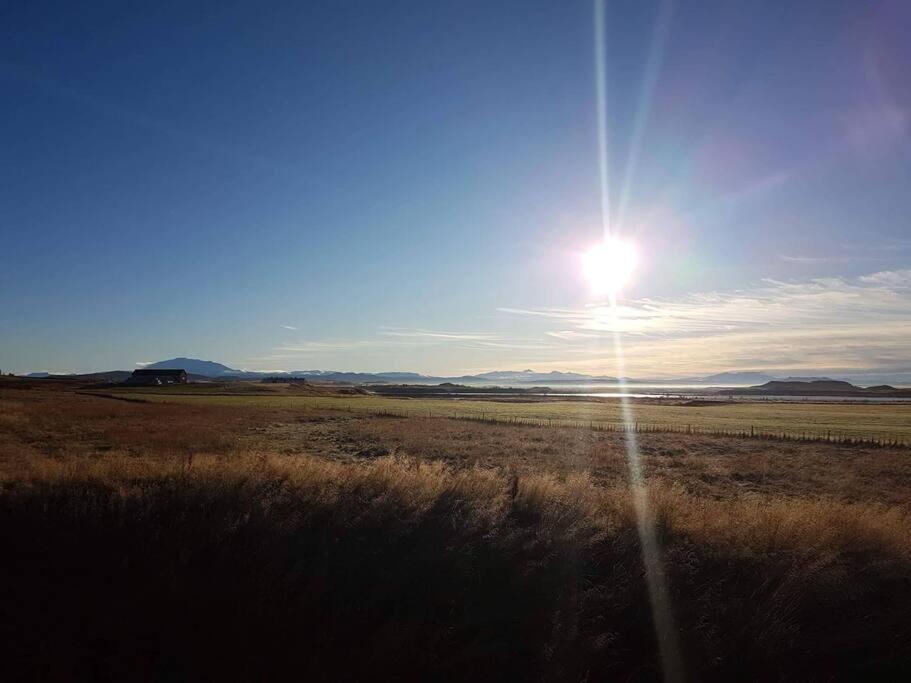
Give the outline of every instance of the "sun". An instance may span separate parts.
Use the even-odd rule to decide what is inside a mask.
[[[593,246],[582,257],[583,272],[589,281],[592,289],[595,294],[615,297],[630,280],[637,264],[637,254],[635,246],[630,242],[614,237],[607,237],[603,243]]]

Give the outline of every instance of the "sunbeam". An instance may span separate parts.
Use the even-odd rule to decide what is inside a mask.
[[[615,329],[613,333],[613,341],[620,397],[621,411],[624,427],[624,435],[631,491],[652,614],[665,682],[684,681],[684,676],[677,632],[672,613],[672,608],[660,542],[656,534],[654,516],[650,505],[641,462],[632,403],[628,395],[623,352],[620,332]],[[616,299],[611,297],[611,310],[616,311]]]
[[[606,241],[611,235],[609,177],[607,142],[607,99],[605,66],[606,62],[605,51],[605,15],[604,0],[594,0],[595,19],[594,24],[595,70],[595,85],[597,105],[600,187],[601,201],[601,217],[603,237]]]
[[[651,112],[651,102],[661,65],[675,8],[675,0],[664,0],[660,8],[657,22],[652,36],[645,73],[640,87],[635,121],[623,175],[623,184],[620,192],[617,219],[619,225],[624,225],[632,184],[638,164],[643,134]]]
[[[650,507],[641,464],[632,403],[628,398],[621,337],[616,325],[612,325],[614,354],[621,396],[620,400],[630,484],[649,598],[664,679],[670,683],[684,680],[677,633],[673,618],[661,549]],[[605,0],[594,0],[595,36],[595,63],[601,203],[604,245],[621,244],[611,230],[606,103],[607,99],[606,75]],[[635,252],[630,248],[625,256],[620,256],[622,249],[603,246],[592,250],[587,254],[586,271],[592,284],[601,284],[609,296],[611,317],[617,316],[617,294],[632,272]],[[643,85],[629,165],[635,164],[645,115],[644,104],[649,97],[660,58],[669,22],[669,12],[662,8],[662,22],[656,30],[647,82]],[[632,168],[627,167],[623,193],[628,195]]]

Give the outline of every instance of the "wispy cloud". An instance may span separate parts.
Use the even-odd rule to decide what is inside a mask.
[[[559,348],[539,338],[529,337],[506,336],[499,334],[480,332],[437,331],[423,329],[401,328],[382,328],[380,334],[410,341],[416,344],[447,344],[463,349],[494,349],[539,350],[554,349]]]
[[[292,361],[304,361],[310,359],[320,363],[322,359],[340,355],[347,355],[355,359],[363,352],[382,346],[379,342],[368,340],[343,340],[312,340],[282,345],[274,348],[267,354],[251,357],[246,360],[252,364],[272,366],[277,362]]]
[[[507,313],[534,319],[555,327],[542,333],[564,344],[554,362],[565,367],[600,369],[613,363],[613,333],[620,332],[627,369],[639,373],[690,374],[707,370],[743,367],[744,358],[763,359],[766,367],[825,368],[842,367],[851,369],[890,366],[905,363],[911,354],[911,270],[881,272],[858,278],[823,278],[802,282],[765,281],[752,288],[738,291],[695,294],[674,299],[640,299],[612,309],[599,304],[579,309],[500,309]]]
[[[541,370],[555,369],[617,374],[615,340],[619,337],[628,375],[678,377],[731,369],[787,369],[796,374],[896,369],[907,367],[911,356],[911,269],[878,272],[855,278],[819,278],[802,281],[766,280],[741,290],[696,293],[678,297],[630,300],[614,309],[600,302],[578,308],[500,308],[508,319],[498,321],[498,331],[384,327],[368,338],[304,340],[277,346],[267,355],[249,360],[264,365],[310,363],[314,366],[339,365],[354,368],[370,363],[406,367],[417,357],[450,356],[476,368],[531,367]],[[443,374],[467,369],[443,366],[431,370]],[[511,328],[523,332],[509,335],[511,318],[523,320]]]
[[[547,355],[559,349],[558,344],[542,335],[532,337],[506,336],[492,332],[441,330],[387,326],[379,329],[374,337],[361,339],[339,339],[305,340],[281,345],[272,349],[270,353],[247,359],[251,363],[272,365],[279,362],[283,363],[312,360],[316,365],[325,362],[340,363],[352,367],[361,365],[367,356],[389,358],[389,362],[404,366],[408,364],[410,352],[420,349],[443,348],[471,353],[479,358],[488,355],[500,356],[514,352],[522,352],[528,357],[537,358],[542,354]]]
[[[600,335],[593,333],[574,330],[558,330],[556,331],[550,331],[546,332],[547,335],[554,338],[566,341],[572,341],[598,338]]]
[[[277,361],[303,360],[311,358],[316,362],[326,358],[345,356],[351,359],[348,363],[356,365],[365,353],[419,347],[443,343],[451,343],[456,340],[442,338],[403,335],[387,335],[364,339],[339,339],[305,340],[281,345],[274,348],[269,354],[248,359],[256,363],[271,363]]]
[[[823,256],[794,255],[780,254],[779,259],[786,262],[804,264],[831,263],[846,263],[854,261],[871,260],[881,260],[881,257],[875,257],[860,255],[845,255],[837,256],[833,255]]]
[[[573,321],[579,319],[580,311],[573,309],[547,308],[545,309],[524,309],[516,308],[503,307],[496,309],[500,312],[524,316],[539,317],[558,320],[561,319]]]
[[[884,237],[880,238],[871,238],[861,243],[847,243],[839,245],[832,245],[828,253],[800,254],[782,253],[778,257],[781,261],[802,264],[866,262],[887,261],[903,256],[905,252],[911,251],[911,240]]]
[[[410,339],[425,340],[470,341],[495,341],[500,338],[496,335],[479,332],[463,332],[441,331],[422,329],[385,327],[381,329],[380,335]]]
[[[911,239],[892,239],[879,244],[865,245],[862,247],[872,251],[896,253],[911,251]]]
[[[376,340],[350,340],[342,339],[340,340],[312,340],[283,345],[275,348],[274,351],[286,354],[306,354],[355,350],[381,346],[385,345],[382,341]]]
[[[296,331],[300,328],[294,326],[286,325],[280,325],[281,328],[292,331]]]

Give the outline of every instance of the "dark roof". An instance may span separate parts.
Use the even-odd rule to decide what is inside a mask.
[[[133,371],[133,376],[179,376],[186,373],[186,371],[182,369],[138,369]]]

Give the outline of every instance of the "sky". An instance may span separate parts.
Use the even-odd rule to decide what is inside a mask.
[[[606,163],[611,231],[636,244],[638,266],[613,308],[592,291],[582,272],[581,255],[603,237],[594,5],[592,1],[278,2],[13,2],[0,8],[0,370],[14,372],[123,370],[176,355],[210,359],[241,369],[391,371],[458,374],[503,368],[615,373],[618,341],[630,376],[676,377],[739,369],[804,374],[911,375],[911,41],[911,6],[900,0],[799,2],[606,2],[603,21]]]

